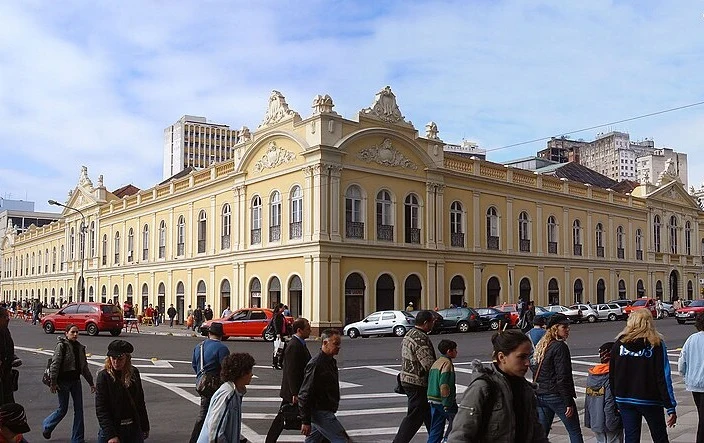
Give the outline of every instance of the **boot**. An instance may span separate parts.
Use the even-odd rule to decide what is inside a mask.
[[[278,364],[278,358],[276,354],[274,354],[272,360],[272,368],[277,369],[279,369]]]

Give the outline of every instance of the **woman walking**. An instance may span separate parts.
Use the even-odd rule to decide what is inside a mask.
[[[652,315],[648,309],[638,309],[630,313],[625,327],[612,347],[609,373],[611,387],[622,418],[626,443],[640,442],[642,418],[646,420],[654,443],[665,443],[669,441],[666,427],[675,425],[677,418],[675,410],[676,406],[667,349],[661,335],[656,330]],[[667,423],[664,417],[663,406],[666,410],[668,415]]]
[[[114,340],[109,345],[104,367],[97,376],[96,412],[100,429],[98,435],[98,443],[143,443],[144,439],[148,438],[150,427],[144,399],[144,393],[139,372],[131,363],[131,353],[135,350],[130,343],[123,340]]]
[[[238,442],[242,440],[241,434],[242,412],[242,398],[246,391],[246,387],[251,381],[253,375],[252,370],[256,360],[248,353],[234,353],[227,356],[222,363],[221,378],[224,382],[213,396],[200,434],[197,443]]]
[[[280,370],[283,368],[283,353],[285,345],[284,334],[285,336],[285,318],[283,314],[283,304],[280,303],[273,309],[272,324],[275,334],[275,338],[273,344],[273,353],[272,368]]]
[[[492,337],[493,351],[493,363],[485,368],[479,360],[473,360],[473,378],[462,399],[449,436],[449,442],[490,441],[498,443],[509,442],[548,442],[544,430],[538,420],[535,395],[535,386],[524,379],[529,366],[529,358],[532,351],[532,345],[529,338],[517,329],[497,333]]]
[[[682,349],[678,362],[679,373],[683,376],[687,391],[692,392],[693,399],[698,411],[697,443],[704,443],[704,313],[701,313],[696,316],[695,325],[698,332],[691,335],[686,341]]]
[[[533,379],[538,385],[537,394],[539,419],[548,436],[555,414],[559,417],[568,432],[571,443],[583,443],[583,439],[575,400],[576,394],[573,377],[570,350],[566,343],[569,336],[570,326],[570,321],[564,314],[558,313],[550,317],[546,333],[536,346],[534,354],[534,365],[531,369],[534,375]]]
[[[50,391],[58,394],[59,406],[54,412],[44,419],[42,426],[42,434],[46,439],[50,439],[52,432],[65,416],[68,410],[69,397],[73,399],[74,415],[71,438],[72,443],[84,443],[84,422],[82,389],[80,377],[82,374],[90,386],[91,392],[95,394],[96,390],[91,372],[88,367],[85,348],[78,340],[79,329],[76,325],[70,324],[65,328],[65,336],[59,337],[53,356],[50,371],[51,384]]]

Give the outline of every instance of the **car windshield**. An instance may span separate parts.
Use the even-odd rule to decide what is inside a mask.
[[[119,314],[121,313],[120,308],[114,305],[102,305],[101,307],[102,313],[107,314]]]
[[[535,307],[536,313],[544,313],[549,312],[544,308],[540,306],[537,306]]]
[[[647,302],[648,301],[644,299],[640,299],[636,301],[635,301],[632,306],[645,306]]]
[[[692,307],[704,307],[704,300],[694,300],[687,306]]]

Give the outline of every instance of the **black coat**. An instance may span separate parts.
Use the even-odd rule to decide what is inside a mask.
[[[121,419],[133,418],[143,432],[149,432],[150,426],[144,399],[144,394],[138,369],[133,367],[133,380],[129,388],[125,388],[121,381],[112,379],[106,370],[102,370],[97,374],[95,408],[100,428],[105,432],[105,437],[109,439],[117,436]],[[130,401],[130,394],[134,405]]]
[[[318,355],[311,359],[306,366],[303,383],[300,389],[298,401],[301,418],[304,424],[310,424],[312,410],[319,410],[336,412],[339,406],[340,396],[338,371],[335,358],[321,351]]]
[[[554,341],[548,345],[545,353],[538,377],[534,382],[538,384],[537,395],[550,394],[557,394],[561,397],[567,406],[576,407],[575,399],[576,395],[572,370],[571,357],[569,349],[567,345],[564,341]],[[531,369],[535,375],[539,365],[531,366]]]
[[[307,364],[311,359],[311,355],[306,345],[294,336],[289,342],[284,352],[283,372],[282,383],[280,391],[280,397],[287,402],[292,403],[292,397],[298,394],[303,381],[305,368]]]

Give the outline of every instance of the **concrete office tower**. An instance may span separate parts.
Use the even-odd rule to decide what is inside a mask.
[[[686,189],[688,185],[687,168],[687,154],[683,153],[679,153],[670,148],[657,148],[652,153],[637,157],[636,176],[636,180],[642,183],[656,184],[659,173],[668,167],[673,168],[674,172],[682,183]],[[666,164],[670,159],[670,165]]]

